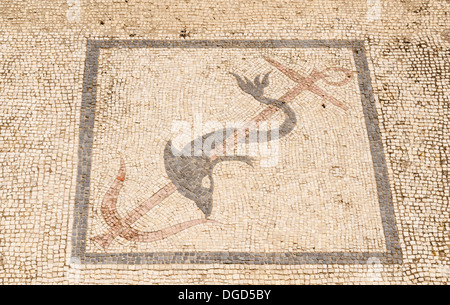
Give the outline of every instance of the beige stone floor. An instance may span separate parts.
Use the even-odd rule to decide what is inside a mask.
[[[450,0],[288,1],[220,1],[56,0],[52,1],[1,1],[0,7],[0,283],[5,284],[330,284],[440,284],[448,283],[450,275],[449,165]],[[383,148],[402,262],[381,264],[376,258],[356,263],[273,264],[173,263],[87,263],[72,255],[78,172],[84,73],[88,40],[194,40],[242,40],[363,41]],[[222,252],[275,253],[372,252],[387,251],[373,163],[361,99],[362,92],[355,72],[352,81],[340,88],[318,83],[326,92],[351,106],[348,111],[343,111],[310,92],[304,92],[290,104],[299,122],[290,134],[279,140],[276,166],[263,167],[260,154],[252,167],[240,162],[223,162],[214,171],[215,186],[212,218],[218,222],[202,224],[153,243],[132,242],[120,237],[113,241],[106,253]],[[357,66],[350,50],[323,48],[230,49],[210,48],[187,49],[115,48],[100,50],[87,227],[86,249],[90,254],[106,252],[89,239],[108,230],[101,209],[102,200],[117,175],[122,155],[127,167],[126,178],[118,200],[118,213],[124,215],[170,181],[165,174],[163,154],[165,143],[176,136],[171,127],[176,119],[194,125],[194,117],[201,115],[203,121],[247,121],[264,108],[250,96],[242,93],[230,72],[251,78],[272,71],[265,95],[277,99],[296,84],[265,61],[264,56],[275,59],[303,75],[332,66],[341,66],[356,72]],[[146,231],[204,217],[194,203],[179,193],[175,193],[132,225],[136,230]],[[273,119],[279,123],[284,117],[278,113]]]

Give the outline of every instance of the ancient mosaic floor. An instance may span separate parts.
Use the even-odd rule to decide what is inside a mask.
[[[448,283],[450,276],[449,166],[450,8],[449,0],[279,1],[220,1],[60,0],[56,1],[1,1],[0,9],[0,284],[338,284],[411,284]]]

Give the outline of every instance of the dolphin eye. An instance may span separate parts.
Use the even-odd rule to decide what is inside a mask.
[[[206,188],[210,188],[211,186],[211,181],[209,177],[207,176],[206,176],[202,179],[201,184],[202,182],[202,187]]]

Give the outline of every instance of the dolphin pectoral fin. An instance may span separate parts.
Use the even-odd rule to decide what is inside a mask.
[[[174,157],[175,156],[180,156],[182,155],[182,151],[177,150],[172,144],[172,141],[168,141],[165,147],[164,154],[167,155]]]
[[[236,161],[243,162],[252,167],[253,167],[255,159],[255,158],[247,156],[223,156],[219,157],[214,161],[213,166],[217,164],[218,162],[227,161]]]

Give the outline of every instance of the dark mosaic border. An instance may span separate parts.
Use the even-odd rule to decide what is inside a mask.
[[[80,122],[79,146],[78,151],[78,170],[72,241],[72,259],[77,258],[84,264],[210,264],[214,263],[235,264],[277,264],[284,265],[307,264],[366,264],[369,258],[377,258],[382,264],[402,264],[402,255],[396,226],[391,194],[387,173],[387,169],[374,101],[369,70],[363,41],[348,40],[178,40],[174,41],[166,40],[88,40],[87,45]],[[86,246],[90,184],[91,158],[96,100],[99,50],[103,48],[281,48],[347,48],[352,50],[357,71],[368,136],[373,160],[382,221],[386,242],[386,252],[364,252],[360,253],[350,252],[289,253],[208,252],[166,252],[144,253],[86,253]]]

